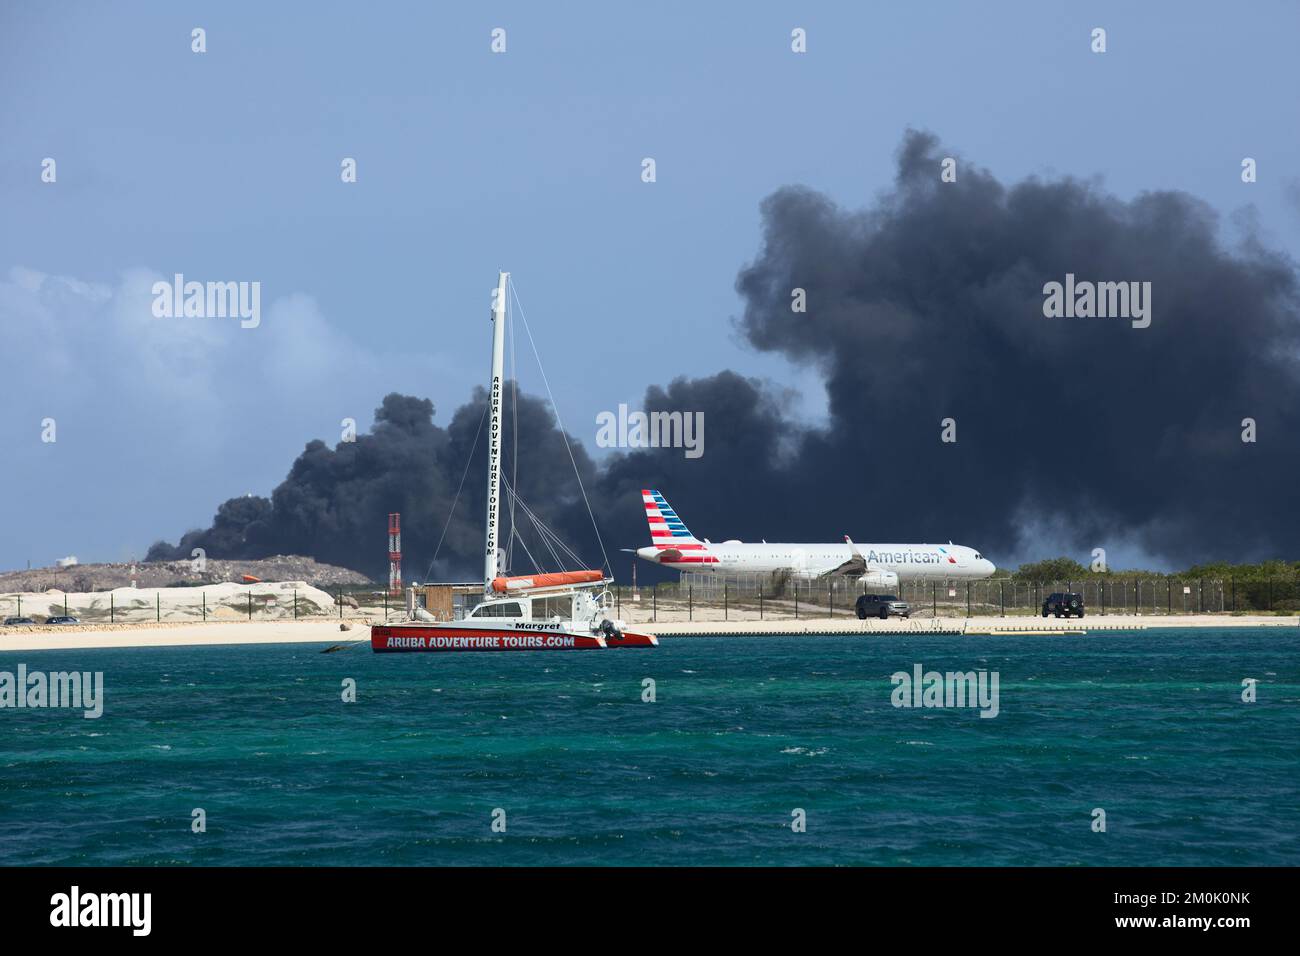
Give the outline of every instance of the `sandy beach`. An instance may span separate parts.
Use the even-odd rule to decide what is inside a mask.
[[[338,620],[226,622],[124,625],[70,628],[46,627],[0,629],[0,652],[105,648],[296,643],[340,643],[369,640],[369,626],[364,622],[349,622],[350,630],[342,631]]]

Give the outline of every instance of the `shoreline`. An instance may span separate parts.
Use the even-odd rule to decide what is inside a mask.
[[[946,617],[903,620],[899,618],[858,620],[854,618],[758,621],[665,622],[659,625],[642,625],[658,636],[716,636],[798,634],[816,635],[933,634],[984,636],[1018,634],[1026,635],[1118,633],[1179,628],[1290,628],[1300,633],[1300,617],[1280,617],[1264,615],[1206,615],[1145,616],[1103,615],[1065,619],[1024,616],[1004,617]]]
[[[816,635],[863,636],[909,634],[992,636],[1016,634],[1070,636],[1184,628],[1290,628],[1300,636],[1300,617],[1194,615],[1149,617],[1113,615],[1080,619],[998,618],[944,618],[913,620],[843,619],[711,622],[666,622],[649,630],[661,637]],[[0,652],[126,648],[313,643],[346,643],[369,641],[369,620],[352,621],[348,630],[341,630],[338,620],[282,621],[143,623],[66,628],[41,626],[0,630]]]
[[[291,621],[148,623],[74,627],[42,626],[0,630],[0,654],[7,652],[193,646],[316,643],[346,643],[354,641],[369,641],[369,623],[362,621],[350,622],[350,630],[341,631],[338,621]]]

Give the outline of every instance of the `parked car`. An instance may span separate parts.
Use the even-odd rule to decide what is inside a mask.
[[[1045,619],[1051,612],[1058,618],[1067,617],[1073,614],[1080,618],[1084,618],[1084,606],[1082,596],[1077,593],[1052,593],[1045,599],[1042,609],[1042,615]]]
[[[858,619],[865,619],[869,617],[878,617],[885,620],[890,616],[910,617],[910,605],[893,595],[878,595],[864,594],[857,599],[856,606],[856,611]]]
[[[74,616],[54,616],[48,618],[45,623],[51,625],[79,625],[81,622]]]
[[[35,621],[28,617],[15,617],[8,617],[3,620],[3,626],[11,626],[34,625]]]

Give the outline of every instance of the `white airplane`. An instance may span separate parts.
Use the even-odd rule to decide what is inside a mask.
[[[836,575],[855,576],[862,586],[875,589],[893,589],[901,579],[943,581],[989,578],[997,568],[973,548],[951,544],[870,544],[858,546],[846,535],[843,543],[816,544],[744,543],[733,539],[717,544],[693,536],[659,491],[643,489],[642,494],[653,545],[636,550],[637,557],[677,570],[710,573],[786,573],[804,580]]]

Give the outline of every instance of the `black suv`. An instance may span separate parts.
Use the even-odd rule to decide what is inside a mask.
[[[1053,593],[1047,597],[1042,606],[1042,615],[1045,619],[1051,612],[1058,618],[1067,617],[1073,614],[1080,618],[1084,618],[1084,605],[1081,595],[1077,593]]]
[[[35,621],[29,617],[22,617],[14,616],[3,619],[3,626],[35,625]]]
[[[48,618],[45,623],[48,625],[77,625],[81,623],[78,618],[74,616],[54,616]]]
[[[885,619],[892,615],[910,618],[910,605],[893,595],[876,595],[864,594],[857,599],[856,606],[856,613],[858,618],[877,617]]]

